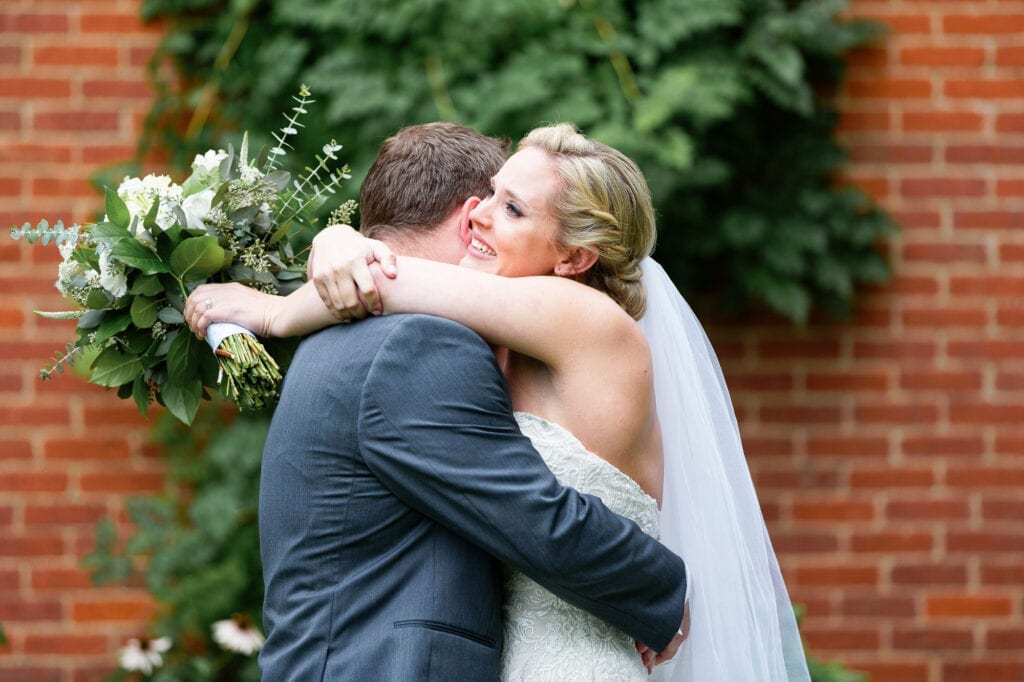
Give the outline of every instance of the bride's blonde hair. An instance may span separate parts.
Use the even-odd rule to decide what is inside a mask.
[[[536,128],[519,141],[518,150],[530,147],[544,150],[554,159],[561,182],[552,202],[552,208],[559,225],[559,248],[583,248],[598,255],[595,264],[579,277],[580,281],[607,293],[629,314],[636,319],[642,318],[646,305],[646,294],[641,283],[641,261],[653,251],[656,235],[654,212],[650,192],[643,174],[633,161],[615,149],[585,137],[572,124],[564,123]]]

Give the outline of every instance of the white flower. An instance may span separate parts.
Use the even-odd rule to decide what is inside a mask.
[[[99,265],[100,269],[99,273],[98,284],[115,298],[119,298],[127,293],[127,279],[126,274],[122,265],[115,262],[111,262],[109,251],[103,251],[99,253]]]
[[[219,167],[222,161],[227,157],[227,153],[223,150],[208,150],[205,154],[196,156],[192,164],[192,171],[207,175],[212,175],[216,173],[219,179]]]
[[[148,675],[152,674],[153,670],[162,666],[163,662],[162,654],[168,651],[171,646],[171,640],[167,636],[154,639],[130,639],[127,646],[121,650],[119,658],[121,667],[129,671],[138,671]]]
[[[165,230],[175,223],[175,219],[172,207],[180,203],[182,195],[182,188],[178,185],[174,184],[169,176],[149,174],[143,178],[126,177],[117,190],[118,195],[125,203],[131,216],[137,219],[140,224],[152,207],[155,200],[159,198],[160,204],[155,221],[161,230]]]
[[[240,177],[244,184],[251,186],[255,184],[264,177],[264,173],[254,166],[250,165],[246,165],[241,167]]]
[[[187,227],[191,229],[205,229],[205,220],[208,216],[212,207],[212,201],[216,192],[212,189],[207,189],[198,193],[190,195],[183,200],[180,207],[185,215],[187,223]]]
[[[228,156],[224,150],[209,150],[204,154],[196,156],[192,164],[192,173],[183,185],[184,195],[188,196],[217,185],[221,182],[220,169],[221,162]]]
[[[213,624],[213,636],[215,641],[226,650],[244,654],[251,655],[261,648],[265,639],[248,616],[244,614],[237,614],[230,619],[222,620]]]

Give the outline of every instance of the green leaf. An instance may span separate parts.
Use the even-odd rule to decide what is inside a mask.
[[[85,304],[87,308],[95,310],[107,309],[113,303],[113,299],[105,290],[99,289],[93,289],[87,295]]]
[[[147,415],[150,402],[150,393],[149,388],[142,375],[136,377],[132,385],[132,396],[139,412],[143,417]]]
[[[212,236],[186,238],[173,251],[170,258],[171,270],[183,281],[193,281],[206,278],[220,270],[225,262],[225,251],[218,243],[217,239]]]
[[[132,323],[137,327],[141,329],[151,328],[158,318],[158,307],[160,303],[159,299],[143,296],[137,296],[132,302],[130,309],[130,315]]]
[[[158,294],[164,289],[159,277],[152,275],[138,276],[129,289],[129,294],[134,295],[152,296]]]
[[[126,313],[120,313],[106,316],[96,330],[95,343],[100,344],[128,328],[132,321],[130,314]]]
[[[198,377],[189,378],[171,376],[161,388],[161,393],[164,403],[173,415],[186,424],[191,424],[197,412],[202,396],[202,384]]]
[[[170,379],[176,379],[182,377],[190,378],[199,376],[199,364],[200,358],[199,353],[203,350],[203,346],[207,346],[206,342],[200,340],[193,334],[186,330],[182,330],[175,338],[167,352],[167,366]]]
[[[145,275],[171,271],[169,267],[160,260],[159,256],[143,244],[134,239],[123,239],[113,245],[111,253],[118,260],[128,265],[139,269]]]
[[[168,306],[159,310],[158,315],[158,319],[166,324],[180,324],[185,322],[182,312],[173,307]]]
[[[127,230],[131,221],[131,215],[122,199],[117,194],[115,191],[106,186],[105,191],[105,208],[108,220],[115,225],[123,229]]]
[[[101,222],[92,226],[89,230],[89,237],[95,241],[108,244],[112,244],[123,239],[131,239],[132,235],[128,230],[111,222]]]
[[[117,387],[133,381],[142,374],[143,368],[139,356],[132,354],[124,353],[113,347],[108,347],[94,360],[90,381],[95,384],[108,387]]]

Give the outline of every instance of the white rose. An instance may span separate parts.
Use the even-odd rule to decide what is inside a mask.
[[[212,189],[207,189],[187,197],[181,203],[181,208],[186,217],[188,229],[205,229],[206,226],[204,222],[211,210],[212,206],[212,201],[216,192]]]

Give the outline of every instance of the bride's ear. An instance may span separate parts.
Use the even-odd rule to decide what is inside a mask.
[[[474,196],[466,200],[458,209],[458,229],[459,237],[467,247],[471,240],[470,230],[470,221],[469,216],[471,211],[481,202],[480,198]]]
[[[560,259],[555,265],[554,272],[555,275],[565,277],[576,277],[584,273],[588,270],[596,263],[598,256],[595,252],[579,247],[574,247],[563,253]]]

